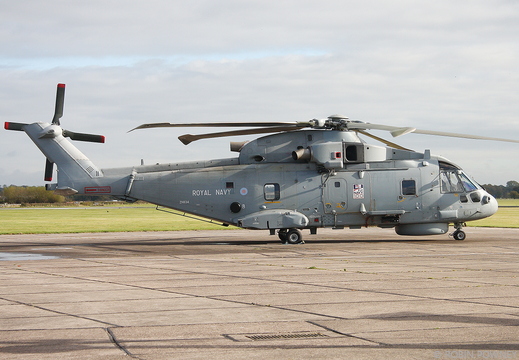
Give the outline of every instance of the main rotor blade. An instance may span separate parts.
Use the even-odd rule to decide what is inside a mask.
[[[416,129],[413,133],[422,134],[435,135],[440,136],[451,137],[462,138],[473,139],[484,140],[499,141],[506,142],[519,143],[519,140],[490,137],[476,135],[472,135],[455,133],[435,131],[423,130]]]
[[[288,126],[292,126],[295,128],[300,128],[310,126],[309,122],[243,122],[236,122],[214,123],[168,123],[164,122],[162,123],[151,123],[143,124],[127,132],[130,132],[139,129],[151,128],[168,127],[271,127]]]
[[[359,130],[361,129],[355,131],[357,131],[357,132],[374,139],[387,145],[390,147],[402,150],[412,151],[412,150],[401,146],[397,144],[384,139],[369,133],[363,130]]]
[[[410,133],[433,135],[440,136],[471,139],[486,140],[519,143],[519,140],[516,140],[500,138],[482,136],[456,133],[444,132],[439,131],[423,130],[410,127],[397,127],[385,125],[365,123],[357,123],[351,122],[346,125],[349,130],[366,130],[368,129],[389,131],[393,137],[396,137]]]
[[[410,127],[398,127],[386,125],[366,123],[348,122],[347,127],[348,130],[380,130],[389,131],[393,137],[397,137],[411,132],[416,131],[416,128]]]
[[[64,101],[65,88],[65,84],[58,84],[57,87],[56,101],[55,110],[54,116],[52,120],[52,124],[59,125],[60,125],[60,121],[58,120],[62,117],[63,113]]]
[[[187,145],[192,142],[197,140],[211,138],[215,138],[231,136],[244,135],[251,135],[265,133],[270,133],[277,132],[298,130],[300,127],[289,126],[271,127],[256,129],[250,129],[230,131],[222,132],[210,133],[197,135],[187,134],[179,136],[178,138],[183,144]]]

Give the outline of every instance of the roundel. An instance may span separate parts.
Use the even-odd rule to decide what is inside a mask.
[[[240,190],[240,194],[243,195],[247,195],[248,193],[248,189],[246,188],[241,188]]]

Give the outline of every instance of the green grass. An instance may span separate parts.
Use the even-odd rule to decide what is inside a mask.
[[[212,224],[155,210],[155,205],[138,203],[134,205],[106,204],[102,206],[55,208],[51,207],[39,208],[0,208],[0,234],[73,233],[96,232],[168,231],[193,230],[212,230],[229,229],[234,227],[223,227],[217,223]],[[498,227],[519,228],[519,199],[499,199],[500,208],[497,213],[492,217],[467,223],[468,226],[485,227]]]
[[[497,199],[499,206],[512,206],[519,207],[519,199]]]
[[[488,218],[470,222],[467,223],[468,226],[481,227],[492,227],[515,228],[519,228],[519,199],[498,199],[499,208],[496,214]]]
[[[34,208],[0,209],[0,234],[74,233],[95,232],[156,231],[189,230],[208,230],[229,229],[229,227],[223,227],[217,223],[212,224],[155,210],[155,206],[147,205],[134,206],[113,207],[103,206],[96,206],[85,208],[78,207],[74,208]]]

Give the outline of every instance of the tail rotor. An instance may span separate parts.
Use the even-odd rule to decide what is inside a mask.
[[[101,135],[98,135],[74,132],[67,130],[61,128],[60,119],[63,115],[65,88],[65,84],[58,83],[57,87],[55,109],[53,118],[50,124],[43,124],[45,127],[41,133],[40,138],[54,138],[60,135],[64,137],[68,137],[72,140],[90,142],[105,143],[105,137]],[[54,166],[54,162],[47,156],[45,168],[44,179],[46,181],[52,181]],[[4,128],[8,130],[25,131],[25,127],[30,124],[21,123],[6,122]]]
[[[55,125],[60,126],[60,122],[59,120],[63,115],[64,102],[65,88],[65,84],[58,83],[57,88],[55,110],[53,118],[51,124]],[[44,181],[52,181],[53,175],[53,171],[54,163],[47,158],[46,161],[44,177]]]

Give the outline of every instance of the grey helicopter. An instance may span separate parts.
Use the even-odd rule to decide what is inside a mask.
[[[496,199],[475,182],[457,165],[443,157],[434,155],[428,150],[417,152],[371,134],[366,130],[386,130],[394,137],[411,133],[519,143],[515,140],[416,129],[412,127],[399,127],[354,121],[339,115],[299,122],[223,123],[153,123],[141,125],[131,130],[171,127],[233,127],[242,129],[194,135],[188,134],[178,137],[186,145],[197,140],[229,136],[268,134],[251,141],[231,142],[231,151],[239,153],[236,157],[220,159],[110,168],[99,168],[67,139],[104,143],[105,136],[74,132],[61,128],[60,120],[63,114],[65,85],[58,83],[54,118],[49,122],[21,123],[5,122],[4,129],[25,132],[46,157],[44,181],[52,182],[53,168],[57,164],[57,182],[46,184],[46,188],[62,195],[82,194],[107,195],[130,202],[142,200],[185,216],[193,215],[214,222],[248,229],[269,230],[270,235],[277,235],[283,243],[296,244],[303,242],[302,229],[316,235],[318,228],[355,229],[372,226],[395,229],[396,234],[414,236],[447,234],[452,223],[454,230],[450,235],[457,240],[464,240],[466,235],[463,229],[467,222],[488,217],[496,213],[498,206]],[[368,144],[359,138],[359,134],[375,139],[386,146]]]

